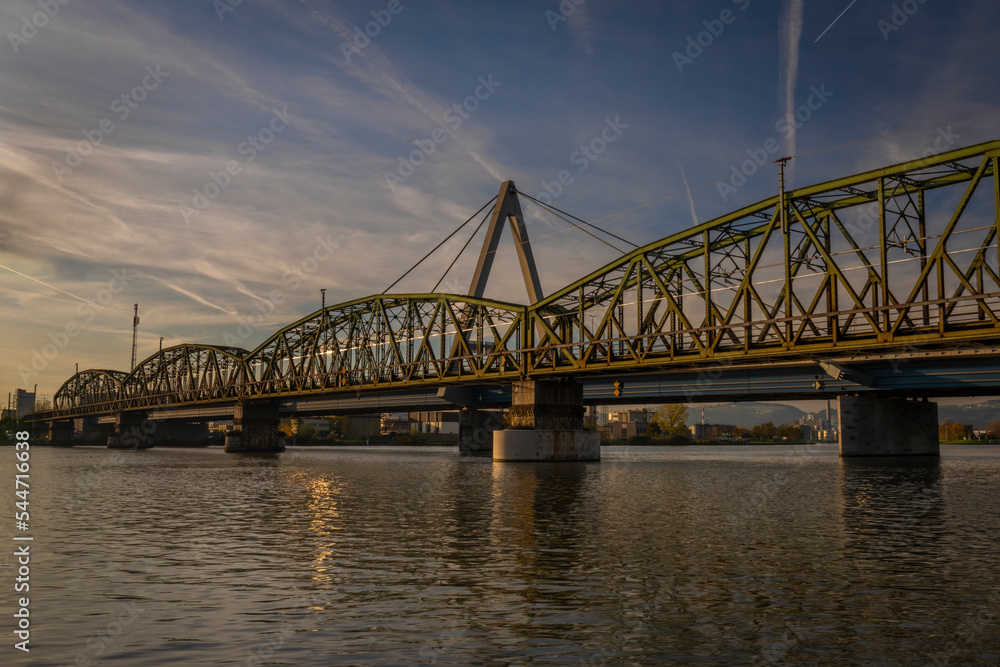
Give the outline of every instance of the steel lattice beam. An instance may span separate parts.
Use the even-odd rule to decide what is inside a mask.
[[[639,248],[544,299],[527,306],[468,296],[440,294],[380,295],[328,307],[283,328],[253,351],[205,345],[181,345],[155,354],[130,373],[89,369],[69,379],[57,392],[51,418],[256,397],[306,396],[425,386],[459,382],[507,382],[519,378],[564,374],[591,375],[619,369],[650,370],[690,367],[730,360],[754,361],[818,359],[841,353],[880,354],[920,346],[952,347],[1000,341],[1000,185],[997,178],[1000,140],[784,193],[788,231],[782,231],[779,195]],[[498,204],[496,220],[517,213]]]

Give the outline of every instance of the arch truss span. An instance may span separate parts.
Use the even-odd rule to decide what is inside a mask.
[[[239,399],[241,388],[245,386],[244,360],[248,352],[242,348],[207,345],[183,344],[161,350],[138,365],[122,382],[121,409],[133,409],[179,403]]]
[[[76,373],[59,388],[53,397],[53,411],[71,411],[88,407],[100,412],[112,411],[121,395],[122,383],[128,374],[122,371],[99,369],[91,369]]]
[[[1000,141],[995,141],[788,192],[642,247],[529,308],[530,373],[563,372],[613,366],[632,367],[752,357],[820,356],[867,349],[953,345],[958,341],[996,341],[1000,335],[1000,272],[997,253],[1000,240],[1000,185],[997,180]]]
[[[405,294],[373,296],[325,308],[280,330],[254,351],[209,345],[181,345],[158,352],[127,374],[101,370],[83,371],[72,378],[56,393],[56,416],[103,413],[161,405],[486,380],[504,381],[550,375],[596,373],[616,368],[668,368],[674,364],[819,360],[830,357],[906,354],[911,348],[955,349],[1000,342],[1000,141],[994,141],[787,192],[639,248],[531,306],[449,294]]]
[[[439,294],[378,295],[377,296],[328,307],[279,331],[247,357],[246,364],[252,395],[268,395],[442,381],[514,376],[520,373],[522,361],[521,349],[526,307],[474,297]]]

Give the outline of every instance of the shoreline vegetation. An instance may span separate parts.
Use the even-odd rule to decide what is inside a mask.
[[[680,432],[679,426],[671,424],[674,435],[669,436],[644,434],[626,439],[602,439],[601,447],[630,446],[676,447],[693,446],[736,446],[836,444],[836,442],[802,438],[774,436],[770,438],[755,437],[746,429],[742,429],[740,435],[751,437],[724,437],[720,439],[694,439]],[[346,439],[340,432],[333,436],[320,437],[314,431],[294,437],[285,433],[283,439],[285,445],[299,448],[316,447],[350,447],[381,446],[418,447],[458,447],[457,434],[443,435],[414,432],[375,437]],[[972,428],[945,420],[941,426],[940,445],[1000,445],[1000,438],[946,437],[946,434],[971,436]],[[0,446],[14,446],[14,440],[6,434],[14,430],[27,430],[25,425],[7,418],[0,432]],[[157,446],[188,448],[219,447],[224,446],[224,436],[220,433],[212,433],[206,443],[187,445],[172,443]],[[106,446],[107,436],[95,435],[85,438],[75,438],[71,446]],[[47,433],[34,433],[32,437],[32,445],[48,446]],[[1000,421],[995,420],[990,431],[1000,431]],[[800,435],[797,428],[791,434]]]

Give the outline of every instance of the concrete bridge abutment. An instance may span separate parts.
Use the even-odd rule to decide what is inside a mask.
[[[868,395],[870,396],[838,396],[839,448],[841,457],[888,456],[940,456],[937,404],[926,400],[912,400]]]
[[[233,421],[233,430],[227,432],[225,439],[225,451],[232,453],[263,453],[284,451],[285,447],[280,443],[278,427],[280,419],[278,400],[265,400],[243,401],[235,406]]]
[[[524,380],[513,383],[511,408],[507,415],[507,428],[493,433],[493,461],[600,461],[600,434],[583,428],[584,413],[582,384],[574,381],[541,381]]]

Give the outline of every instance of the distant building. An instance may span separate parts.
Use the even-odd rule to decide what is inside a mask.
[[[290,425],[292,434],[296,435],[305,427],[311,428],[316,434],[325,434],[330,432],[330,425],[328,419],[318,418],[292,418]]]
[[[352,440],[374,438],[380,435],[380,415],[351,415],[347,417],[345,428],[345,439]]]
[[[721,424],[695,424],[689,427],[693,439],[700,440],[721,441],[740,440],[743,429],[735,425]]]
[[[436,412],[420,412],[410,413],[410,422],[412,431],[427,434],[436,434],[459,435],[459,413],[456,411],[438,411]]]
[[[837,429],[832,426],[828,420],[814,415],[807,415],[793,424],[800,428],[803,434],[803,438],[807,440],[826,441],[836,441],[838,437]]]
[[[24,415],[34,411],[35,399],[35,393],[30,393],[23,389],[17,389],[15,393],[15,403],[16,415],[20,420]]]
[[[403,434],[410,432],[410,422],[407,413],[382,413],[380,420],[380,431],[381,435]]]
[[[626,439],[646,434],[652,417],[652,411],[644,409],[609,412],[608,423],[605,429],[607,437],[614,439]]]
[[[223,433],[232,430],[232,420],[222,420],[218,421],[208,421],[208,429],[210,433]]]
[[[635,410],[628,410],[608,413],[608,423],[627,423],[632,422],[649,424],[652,419],[653,411],[648,409],[639,409]]]

